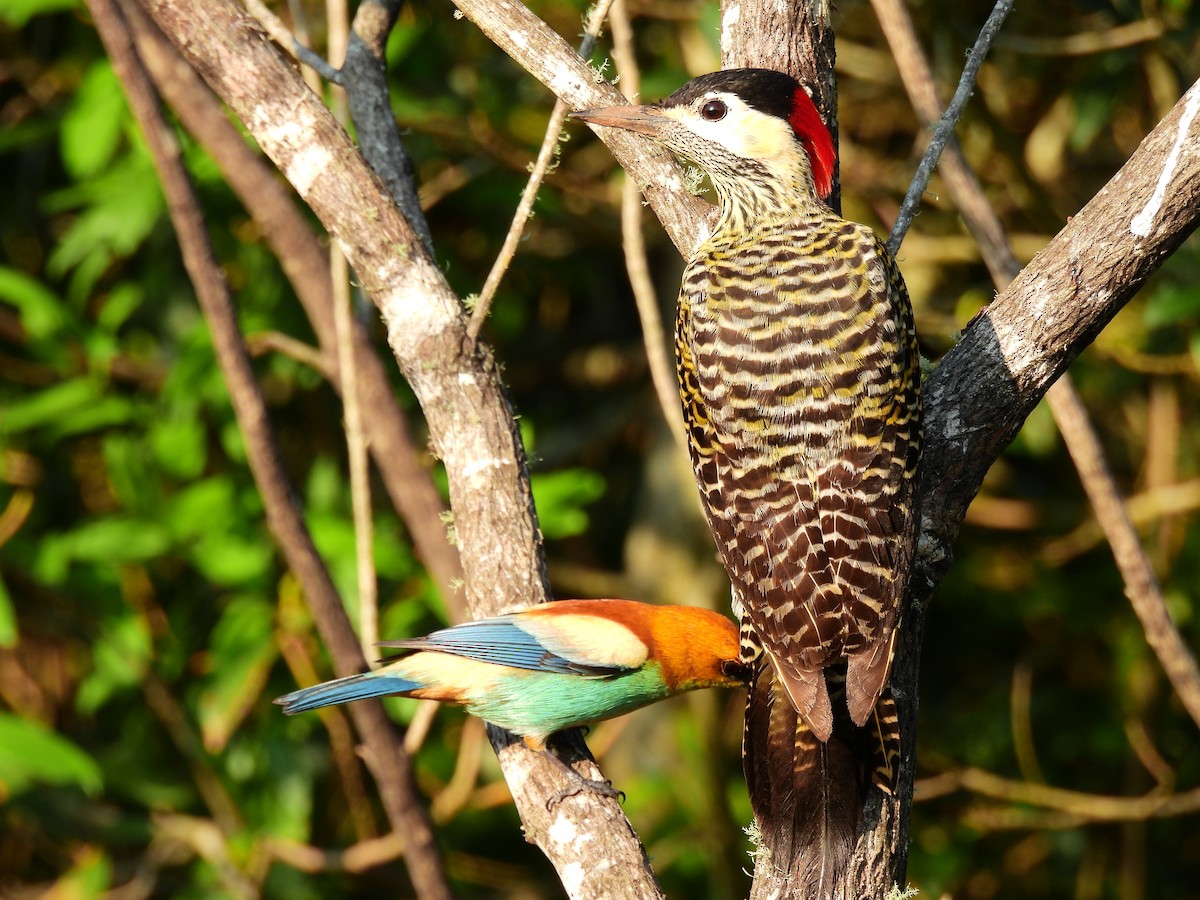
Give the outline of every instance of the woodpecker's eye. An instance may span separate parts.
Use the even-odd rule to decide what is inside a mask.
[[[714,99],[709,101],[702,107],[701,112],[702,118],[708,121],[718,121],[724,118],[728,110],[727,106],[723,101]]]

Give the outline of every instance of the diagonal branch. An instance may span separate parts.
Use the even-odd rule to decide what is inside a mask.
[[[1193,721],[1200,725],[1200,671],[1189,648],[1172,621],[1149,561],[1112,477],[1096,434],[1079,397],[1066,376],[1050,387],[1046,398],[1122,574],[1128,598],[1143,627],[1148,642]],[[947,153],[945,179],[952,196],[973,233],[977,236],[997,288],[1003,291],[1021,271],[1002,224],[956,144]],[[919,115],[930,120],[937,117],[938,100],[931,69],[918,42],[909,17],[898,0],[873,0],[883,29],[891,43],[904,84]],[[1192,127],[1196,113],[1188,120],[1189,105],[1185,105],[1178,138],[1183,138]],[[891,236],[897,248],[908,225],[898,219]],[[1137,226],[1137,217],[1130,224],[1131,233]]]
[[[304,524],[302,514],[286,476],[269,423],[269,415],[236,323],[236,312],[208,238],[201,210],[182,162],[178,143],[162,114],[151,81],[141,65],[120,12],[110,0],[90,0],[89,9],[144,134],[167,199],[168,210],[179,239],[184,262],[213,335],[213,344],[246,444],[251,468],[264,500],[268,525],[291,568],[303,585],[311,607],[333,655],[339,674],[348,675],[362,670],[364,661],[337,592]],[[350,712],[366,744],[367,761],[374,774],[394,829],[407,835],[406,857],[415,887],[423,898],[450,898],[428,816],[416,798],[407,759],[392,725],[379,704],[360,704]]]
[[[140,55],[157,86],[186,129],[201,141],[250,215],[256,221],[289,280],[320,343],[323,357],[332,363],[337,354],[328,256],[297,209],[294,195],[246,143],[207,86],[158,29],[135,4],[127,6],[127,18]],[[357,320],[351,327],[361,405],[372,412],[364,421],[369,447],[389,498],[404,520],[419,556],[438,586],[453,620],[460,621],[468,617],[461,588],[462,572],[457,550],[448,541],[440,518],[446,507],[424,465],[379,357],[364,327]],[[343,391],[334,365],[319,367],[337,391]]]
[[[647,256],[643,225],[642,196],[635,182],[627,173],[622,181],[621,218],[623,254],[641,326],[651,379],[663,418],[677,446],[686,454],[687,448],[672,354],[668,346]],[[633,32],[627,0],[614,0],[610,19],[613,39],[613,56],[621,81],[622,91],[631,102],[636,102],[640,89],[640,74],[633,45]]]
[[[503,0],[455,0],[456,7],[499,47],[548,88],[572,110],[624,104],[626,100],[618,90],[598,76],[567,42],[522,4]],[[710,205],[688,193],[682,168],[666,151],[645,138],[615,129],[601,129],[595,133],[609,148],[616,159],[637,183],[654,208],[669,236],[685,255],[700,241],[711,209]]]
[[[972,48],[951,102],[941,115],[935,132],[906,193],[896,221],[886,243],[888,250],[895,256],[916,212],[917,208],[945,146],[950,139],[973,92],[980,68],[1013,5],[1013,0],[998,0],[980,32]]]
[[[468,599],[476,615],[495,614],[547,598],[544,564],[519,433],[488,349],[468,337],[461,305],[419,237],[343,131],[274,47],[263,40],[254,22],[228,0],[142,0],[148,11],[231,108],[344,250],[359,279],[381,311],[394,355],[423,407],[434,450],[441,456],[448,478],[457,540],[462,553]],[[572,795],[550,810],[545,801],[566,785],[560,769],[499,731],[492,731],[501,764],[531,841],[539,845],[564,877],[571,896],[661,897],[642,848],[616,800],[588,792]],[[592,778],[599,776],[577,732],[561,736],[558,746]],[[594,865],[599,852],[610,864]]]
[[[556,100],[548,120],[544,138],[499,253],[483,285],[468,324],[468,332],[472,338],[478,337],[500,283],[515,255],[518,244],[530,217],[541,186],[555,159],[568,108],[561,100]],[[581,59],[588,60],[613,0],[601,0],[590,10],[578,54]]]

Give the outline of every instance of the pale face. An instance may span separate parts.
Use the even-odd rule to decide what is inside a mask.
[[[735,94],[711,90],[686,107],[663,107],[662,113],[704,141],[719,145],[734,156],[766,164],[787,162],[793,163],[797,155],[802,155],[789,123],[776,117],[765,114],[749,106]]]

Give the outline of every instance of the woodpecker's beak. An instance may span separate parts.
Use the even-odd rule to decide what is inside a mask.
[[[592,125],[618,128],[653,137],[660,136],[670,120],[659,106],[621,106],[600,108],[569,113],[571,118],[578,119]]]

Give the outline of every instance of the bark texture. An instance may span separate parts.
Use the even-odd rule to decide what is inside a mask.
[[[145,9],[249,131],[342,248],[363,285],[380,309],[397,362],[421,403],[433,446],[448,471],[455,538],[461,553],[468,603],[478,617],[545,600],[547,589],[541,545],[519,433],[488,349],[468,337],[462,308],[419,238],[351,141],[254,20],[227,0],[144,0]],[[568,785],[563,774],[543,757],[515,743],[501,752],[501,763],[530,839],[545,851],[573,897],[661,897],[641,845],[615,799],[591,793],[576,794],[549,810],[546,799]],[[601,777],[577,732],[560,737],[563,754],[585,767],[586,777]],[[575,830],[550,827],[562,821],[567,809]]]

